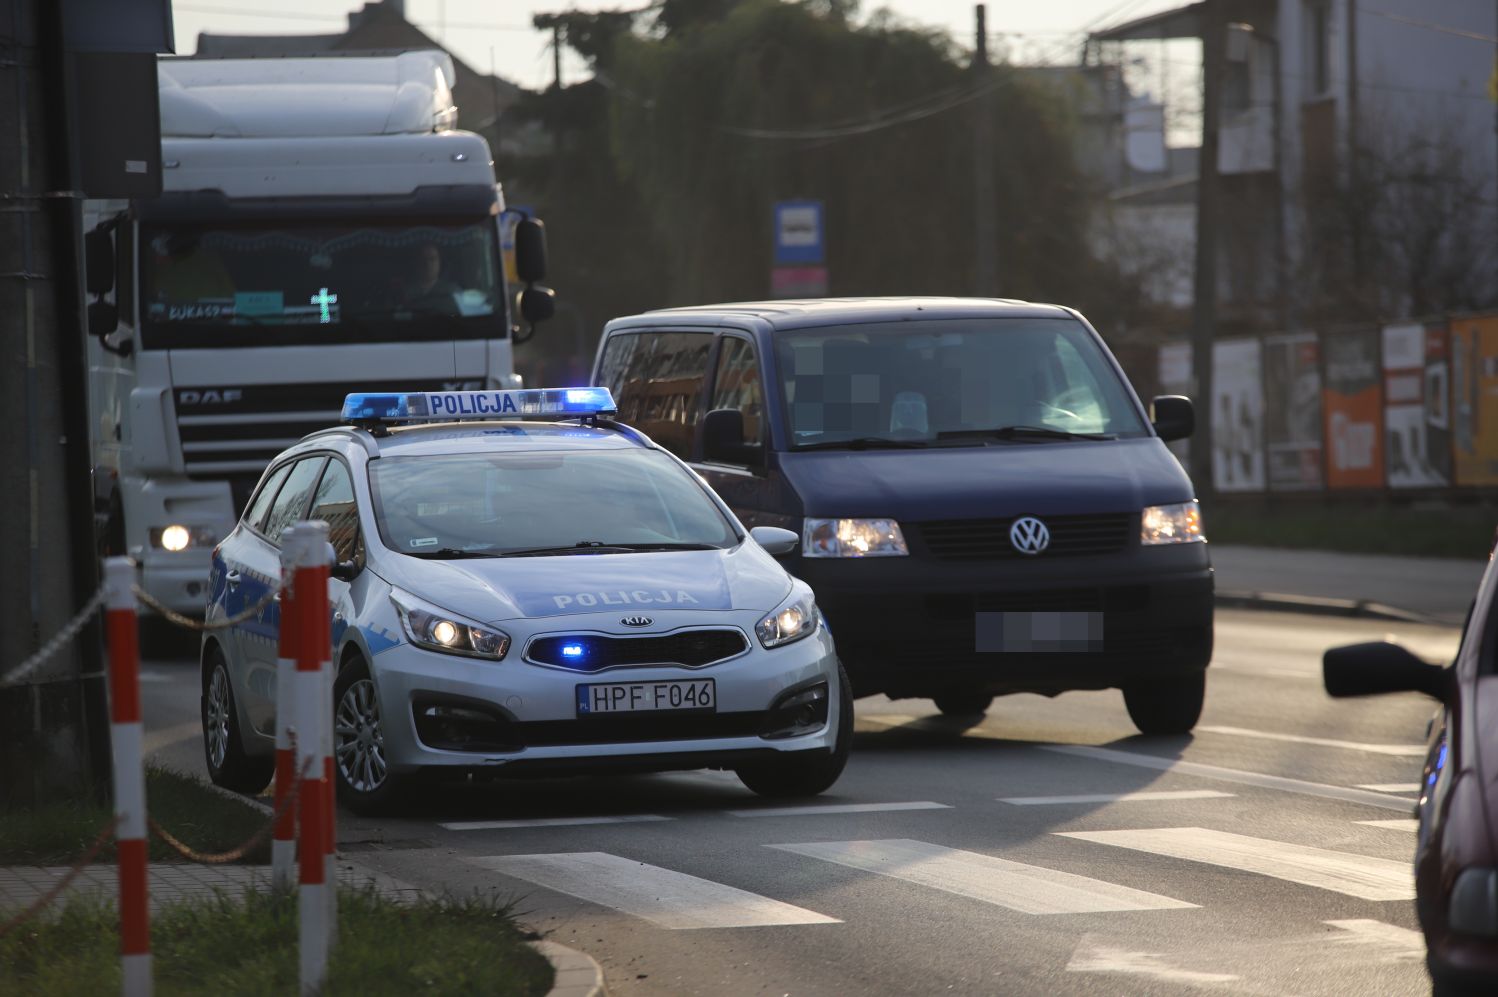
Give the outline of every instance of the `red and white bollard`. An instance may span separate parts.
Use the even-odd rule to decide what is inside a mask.
[[[318,993],[325,983],[331,934],[328,838],[330,821],[326,756],[331,737],[331,692],[326,688],[331,645],[331,624],[328,597],[327,524],[298,522],[284,548],[294,565],[290,588],[283,596],[283,631],[295,627],[297,767],[301,772],[299,866],[300,987],[304,994]]]
[[[141,997],[152,993],[146,808],[143,759],[143,729],[139,683],[138,618],[134,593],[135,565],[128,557],[111,557],[105,561],[106,612],[109,664],[109,682],[119,886],[119,908],[124,997]]]
[[[287,591],[295,570],[293,539],[296,531],[294,526],[284,532],[281,565],[282,595],[279,606],[278,656],[276,679],[275,782],[275,806],[278,816],[272,840],[272,885],[277,890],[289,890],[295,885],[296,833],[297,816],[295,807],[287,799],[295,780],[296,762],[292,748],[291,732],[297,722],[295,677],[296,673],[295,647],[299,634],[292,612],[294,607]]]

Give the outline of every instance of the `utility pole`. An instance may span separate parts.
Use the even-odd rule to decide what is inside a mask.
[[[1213,462],[1213,347],[1215,339],[1219,221],[1219,112],[1226,39],[1224,0],[1203,0],[1202,27],[1203,73],[1203,119],[1197,199],[1193,319],[1192,323],[1193,369],[1196,388],[1196,430],[1190,449],[1191,475],[1199,498],[1209,499],[1214,491]]]
[[[974,101],[974,214],[975,220],[974,293],[979,296],[997,296],[999,286],[996,244],[997,234],[992,85],[992,73],[988,58],[986,20],[986,6],[978,3],[975,7],[976,29],[975,46],[971,72],[975,89],[978,95]]]

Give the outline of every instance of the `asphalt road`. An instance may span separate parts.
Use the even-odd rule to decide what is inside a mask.
[[[512,897],[529,925],[600,960],[615,997],[651,994],[1411,994],[1428,987],[1413,906],[1411,806],[1431,703],[1415,695],[1335,703],[1320,687],[1320,653],[1329,645],[1395,635],[1431,660],[1450,658],[1458,634],[1449,629],[1299,615],[1220,611],[1205,717],[1193,738],[1137,737],[1116,692],[1004,697],[975,726],[944,719],[924,700],[861,700],[854,756],[837,787],[809,805],[787,808],[756,799],[729,774],[708,773],[497,784],[449,792],[418,818],[376,821],[339,814],[342,854],[423,888]],[[147,748],[160,761],[201,775],[196,678],[187,662],[151,662],[145,672]]]

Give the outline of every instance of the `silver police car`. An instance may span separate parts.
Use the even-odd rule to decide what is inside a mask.
[[[428,776],[731,768],[752,791],[769,796],[814,796],[837,781],[849,752],[853,713],[848,684],[808,586],[790,576],[773,557],[796,549],[797,535],[767,526],[748,531],[692,470],[639,432],[610,420],[615,405],[606,388],[350,395],[342,426],[312,434],[277,457],[266,470],[237,527],[214,551],[207,620],[229,619],[264,600],[279,577],[280,539],[297,519],[326,520],[336,557],[333,573],[334,748],[339,799],[358,812],[387,811]],[[272,778],[279,604],[270,602],[265,613],[203,640],[201,660],[206,761],[215,784],[256,793]]]

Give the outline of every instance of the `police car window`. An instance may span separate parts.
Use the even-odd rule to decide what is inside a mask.
[[[272,543],[279,543],[283,533],[298,520],[305,518],[304,514],[313,489],[326,458],[318,456],[301,459],[294,465],[270,509],[263,532]]]
[[[924,440],[1014,426],[1035,426],[1077,433],[1141,436],[1148,432],[1127,388],[1085,326],[1073,319],[1019,319],[989,318],[834,327],[777,334],[776,345],[784,405],[793,445],[867,437]]]
[[[417,555],[446,550],[492,554],[551,547],[571,547],[585,541],[609,545],[707,545],[727,548],[738,541],[732,526],[696,479],[663,453],[646,450],[598,452],[549,452],[534,454],[478,454],[383,458],[369,466],[375,516],[383,543],[393,550]]]
[[[721,344],[710,409],[737,409],[742,413],[744,430],[743,443],[756,446],[762,442],[762,421],[763,407],[760,374],[753,343],[737,337],[725,337]]]
[[[244,522],[254,529],[260,530],[266,513],[292,466],[289,462],[278,468],[268,477],[244,515]]]
[[[641,429],[666,449],[684,458],[691,454],[713,335],[703,332],[650,332],[611,337],[601,362],[598,384],[609,387],[618,405],[620,420]]]
[[[340,460],[330,460],[314,495],[311,508],[307,516],[308,520],[322,520],[328,523],[330,541],[334,546],[338,562],[356,560],[360,552],[359,520],[351,478],[346,466]]]

